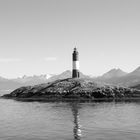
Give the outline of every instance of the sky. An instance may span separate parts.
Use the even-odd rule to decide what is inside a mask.
[[[127,72],[130,72],[137,68],[140,64],[140,0],[0,0],[0,76],[9,78],[13,78],[25,75],[56,74],[63,72],[63,71],[72,69],[72,53],[75,46],[78,48],[80,61],[80,71],[84,73],[84,74],[96,76],[101,75],[109,70],[113,68],[119,68]]]

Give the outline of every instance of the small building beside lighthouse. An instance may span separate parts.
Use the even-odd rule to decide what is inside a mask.
[[[79,78],[80,77],[79,66],[79,54],[76,47],[75,46],[72,56],[73,65],[72,74],[72,78]]]

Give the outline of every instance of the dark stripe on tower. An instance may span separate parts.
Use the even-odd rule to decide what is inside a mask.
[[[73,61],[75,61],[79,60],[78,56],[78,52],[76,51],[74,51],[73,54]]]
[[[80,75],[78,70],[73,69],[72,76],[74,78],[79,78]]]

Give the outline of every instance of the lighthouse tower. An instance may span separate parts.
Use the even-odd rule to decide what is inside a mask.
[[[72,78],[79,78],[80,77],[79,70],[79,54],[76,47],[75,47],[72,55],[73,63],[73,69],[72,74]]]

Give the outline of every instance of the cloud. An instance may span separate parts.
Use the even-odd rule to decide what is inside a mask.
[[[5,62],[3,63],[8,62],[18,62],[22,61],[22,59],[14,58],[0,58],[0,62]]]
[[[48,61],[56,61],[58,59],[55,57],[47,57],[43,60]]]

